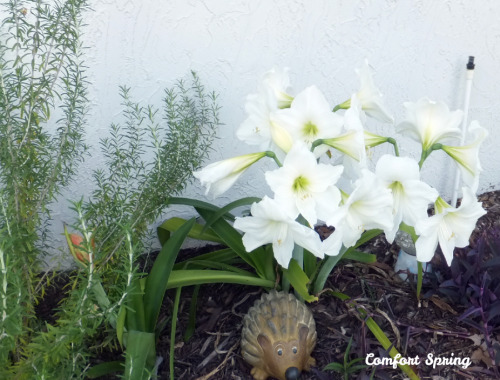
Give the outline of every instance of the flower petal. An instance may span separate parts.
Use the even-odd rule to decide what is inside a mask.
[[[372,70],[367,60],[365,60],[364,66],[356,71],[360,79],[361,85],[361,89],[355,94],[359,99],[363,110],[368,115],[382,122],[393,123],[394,121],[393,117],[388,112],[382,100],[383,96],[379,90],[375,85],[372,76]]]
[[[471,144],[460,146],[451,146],[443,145],[442,149],[452,158],[460,170],[464,183],[468,186],[472,188],[474,192],[477,191],[479,180],[479,175],[482,170],[479,158],[479,149],[481,144],[488,135],[488,132],[485,128],[481,127],[477,121],[473,121],[468,130],[474,134],[474,140]]]
[[[436,208],[437,214],[427,219],[422,219],[417,222],[415,228],[416,233],[420,235],[416,243],[417,257],[419,261],[426,262],[430,261],[434,254],[438,242],[449,266],[453,259],[453,251],[455,247],[465,247],[469,242],[469,238],[476,225],[477,220],[486,213],[477,199],[474,193],[470,188],[464,187],[462,203],[459,208],[447,207],[443,207],[442,202],[439,197],[436,203]]]
[[[277,197],[283,199],[283,207],[290,210],[298,210],[311,226],[317,222],[317,210],[325,208],[332,212],[336,209],[331,204],[338,204],[340,197],[332,188],[340,177],[343,169],[342,167],[323,164],[318,164],[314,155],[307,147],[304,143],[299,141],[292,148],[287,155],[281,168],[273,171],[269,171],[264,174],[267,182]],[[327,192],[330,194],[335,194],[335,198],[326,200],[322,195]]]
[[[213,163],[200,170],[193,173],[193,176],[199,180],[203,186],[206,186],[206,194],[210,193],[215,197],[219,196],[230,188],[247,168],[262,158],[266,156],[266,152],[260,152],[258,153],[253,153],[231,158]]]
[[[396,127],[397,132],[404,134],[413,139],[421,143],[423,150],[429,150],[435,143],[445,143],[452,139],[460,137],[461,131],[459,127],[463,117],[463,112],[460,110],[450,112],[449,108],[443,102],[434,102],[426,98],[422,98],[415,103],[406,102],[404,105],[407,111],[407,118]]]

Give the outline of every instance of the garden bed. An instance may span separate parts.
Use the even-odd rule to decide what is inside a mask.
[[[467,308],[463,305],[458,305],[433,291],[433,282],[424,285],[422,301],[417,301],[414,282],[404,282],[392,271],[398,251],[398,246],[389,244],[381,235],[362,248],[377,255],[377,262],[371,265],[351,262],[341,262],[331,274],[319,301],[309,305],[315,317],[318,335],[318,341],[313,355],[318,365],[308,374],[304,374],[302,379],[341,379],[340,374],[322,370],[329,362],[342,362],[350,338],[353,338],[350,360],[373,353],[376,358],[385,356],[383,349],[354,309],[331,294],[331,289],[348,295],[374,319],[403,357],[412,358],[418,356],[423,359],[418,367],[414,369],[422,379],[483,379],[496,378],[488,355],[484,349],[484,333],[456,320]],[[196,327],[194,334],[187,342],[182,339],[188,323],[192,288],[183,288],[179,310],[175,355],[175,374],[177,379],[251,379],[250,368],[241,357],[239,344],[240,340],[242,318],[254,301],[260,297],[263,290],[258,288],[223,284],[214,284],[201,287],[198,299]],[[482,232],[500,226],[500,191],[484,193],[480,198],[488,213],[480,219],[470,241],[473,247]],[[168,362],[170,343],[170,317],[173,304],[174,292],[168,291],[165,298],[159,320],[167,322],[157,345],[157,354],[165,359],[159,369],[159,379],[168,379],[169,367]],[[45,297],[37,308],[39,315],[50,322],[53,309],[62,293],[61,289],[67,281],[62,275],[55,281]],[[436,357],[472,358],[472,363],[466,370],[457,365],[443,365],[434,367],[423,363],[430,352]],[[391,379],[405,379],[402,370],[378,366],[374,378]],[[439,254],[432,262],[442,281],[450,277],[450,270]],[[122,352],[118,351],[96,352],[96,362],[120,359]],[[205,247],[181,251],[180,259],[207,251]],[[364,372],[358,372],[349,378],[368,379],[372,370],[371,366]],[[500,330],[497,324],[490,336],[492,342],[500,342]],[[456,255],[465,255],[466,249],[456,250]]]

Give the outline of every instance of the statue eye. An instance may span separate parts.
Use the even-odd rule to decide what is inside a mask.
[[[282,348],[278,348],[277,351],[278,355],[281,356],[282,356],[283,352],[283,349]]]
[[[298,348],[294,346],[292,349],[293,354],[297,354],[298,350]]]

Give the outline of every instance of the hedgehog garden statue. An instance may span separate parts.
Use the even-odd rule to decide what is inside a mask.
[[[264,380],[271,376],[281,380],[292,380],[299,379],[300,373],[304,370],[308,371],[316,362],[311,356],[317,337],[315,323],[311,311],[291,293],[272,291],[268,294],[264,294],[261,299],[256,301],[245,316],[243,321],[243,325],[241,346],[243,359],[253,366],[251,373],[256,380]]]

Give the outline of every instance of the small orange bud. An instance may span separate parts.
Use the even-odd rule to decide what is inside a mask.
[[[70,251],[72,255],[78,263],[86,267],[90,260],[88,252],[83,249],[83,245],[84,241],[83,237],[77,234],[72,233],[68,233],[66,226],[64,226],[64,230]],[[95,243],[92,237],[91,242],[92,248],[95,248]]]
[[[71,234],[69,235],[74,248],[75,258],[79,261],[85,264],[89,262],[89,257],[88,253],[78,248],[76,248],[81,246],[84,240],[80,235],[75,234]]]

